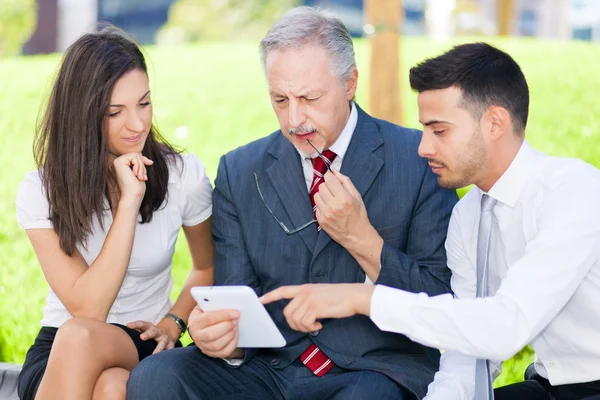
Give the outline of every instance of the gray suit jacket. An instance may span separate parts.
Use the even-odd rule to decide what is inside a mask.
[[[281,132],[277,132],[232,151],[221,158],[215,183],[212,227],[215,246],[215,285],[249,285],[260,295],[281,286],[311,283],[353,283],[365,281],[365,273],[353,257],[324,231],[318,234],[315,224],[293,235],[287,235],[273,218],[260,198],[253,173],[257,174],[260,187],[266,202],[277,217],[291,229],[300,226],[314,218],[298,153]],[[340,171],[350,178],[363,198],[370,221],[385,241],[381,257],[381,272],[376,283],[415,292],[425,292],[432,295],[450,292],[450,272],[447,267],[444,246],[450,213],[457,200],[455,191],[441,189],[426,160],[419,157],[417,151],[421,135],[419,131],[404,128],[373,118],[358,108],[358,122]],[[323,321],[323,329],[315,336],[295,331],[289,327],[282,312],[288,301],[280,301],[266,307],[288,343],[284,349],[247,350],[244,363],[255,357],[266,357],[274,368],[284,368],[296,359],[312,341],[324,351],[338,366],[351,370],[371,370],[383,373],[421,398],[439,365],[439,351],[413,342],[404,336],[380,331],[367,317],[359,316],[344,319]],[[389,304],[390,309],[402,304]]]

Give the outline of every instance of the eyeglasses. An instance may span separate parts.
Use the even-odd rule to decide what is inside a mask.
[[[287,235],[291,235],[298,232],[303,230],[313,224],[318,220],[314,219],[296,228],[290,230],[287,226],[276,217],[274,213],[268,205],[265,200],[262,193],[259,185],[258,178],[256,172],[253,172],[254,175],[257,189],[262,201],[269,212],[275,220]]]

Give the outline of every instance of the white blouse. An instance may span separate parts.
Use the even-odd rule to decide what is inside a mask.
[[[195,226],[209,218],[212,213],[212,187],[202,162],[194,154],[182,155],[183,162],[170,165],[167,198],[161,207],[153,213],[152,221],[144,224],[137,223],[129,265],[120,290],[108,314],[107,322],[123,324],[137,320],[143,320],[158,323],[173,305],[170,296],[172,285],[171,266],[177,238],[182,225]],[[48,213],[48,204],[38,171],[33,171],[26,174],[20,185],[17,195],[17,218],[19,226],[24,229],[53,228]],[[107,209],[102,215],[104,231],[95,219],[87,242],[87,249],[80,244],[76,246],[89,266],[98,255],[102,247],[113,220],[111,211],[107,204]],[[43,314],[42,326],[58,327],[72,317],[50,287]]]

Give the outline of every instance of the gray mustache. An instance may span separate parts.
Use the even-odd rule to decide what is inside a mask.
[[[317,131],[314,127],[306,126],[301,126],[297,128],[290,128],[288,132],[291,136],[292,135],[299,133],[305,134],[308,133],[312,133]]]

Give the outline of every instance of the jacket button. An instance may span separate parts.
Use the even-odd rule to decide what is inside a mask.
[[[275,358],[270,361],[270,363],[272,366],[276,366],[280,364],[280,359]]]
[[[321,331],[317,330],[315,331],[309,333],[309,334],[314,337],[318,336],[320,332]]]

